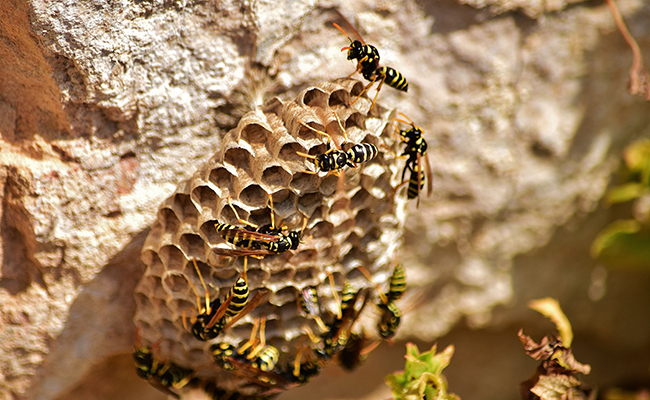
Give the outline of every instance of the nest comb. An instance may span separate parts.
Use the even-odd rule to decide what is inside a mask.
[[[142,342],[149,345],[159,342],[157,358],[195,371],[195,378],[222,391],[253,395],[256,391],[247,386],[245,380],[219,368],[214,361],[209,348],[213,342],[227,342],[237,345],[248,339],[254,318],[264,314],[267,321],[266,340],[281,351],[280,365],[295,357],[297,341],[307,339],[301,327],[314,324],[299,311],[297,300],[301,290],[308,286],[316,286],[324,309],[335,309],[327,273],[331,272],[339,292],[347,279],[355,288],[374,287],[356,268],[363,266],[372,274],[376,283],[385,285],[392,271],[394,255],[402,234],[405,200],[394,193],[400,181],[398,159],[380,145],[396,146],[390,121],[391,113],[376,104],[369,116],[370,101],[365,96],[350,104],[363,89],[362,83],[352,79],[342,79],[306,88],[294,101],[284,102],[275,97],[263,108],[244,115],[237,126],[224,136],[220,150],[188,180],[181,183],[173,194],[163,202],[142,250],[146,270],[135,291],[137,310],[134,319]],[[243,270],[243,259],[215,255],[215,247],[233,248],[214,230],[217,222],[240,225],[226,200],[230,197],[241,218],[259,225],[270,222],[269,194],[273,197],[276,225],[281,222],[292,230],[299,230],[306,218],[305,241],[295,250],[259,259],[249,259],[247,274],[250,291],[266,287],[270,292],[263,303],[216,339],[208,342],[199,341],[183,327],[183,314],[196,315],[196,297],[188,282],[192,282],[199,291],[203,290],[191,259],[196,260],[212,298],[224,298]],[[303,126],[300,121],[330,134],[335,142],[343,141],[335,112],[347,131],[349,143],[372,143],[381,150],[375,159],[354,169],[348,167],[341,177],[309,174],[302,170],[317,171],[314,162],[296,153],[320,154],[326,151],[327,138]],[[366,331],[375,330],[375,326],[366,326]]]

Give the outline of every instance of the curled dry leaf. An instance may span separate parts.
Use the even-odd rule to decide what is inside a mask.
[[[589,374],[591,367],[588,365],[579,363],[573,355],[571,349],[564,346],[560,338],[548,336],[544,337],[538,345],[533,339],[526,335],[520,330],[518,334],[526,352],[530,356],[534,359],[542,361],[542,365],[546,371],[554,373],[560,373],[569,374],[578,373]]]
[[[552,299],[542,299],[529,302],[530,308],[538,311],[553,321],[556,325],[560,334],[555,336],[546,336],[538,343],[528,336],[523,334],[523,330],[518,331],[518,335],[528,355],[541,362],[532,376],[520,385],[521,398],[525,400],[532,400],[536,399],[551,400],[595,399],[595,391],[582,385],[580,381],[574,376],[576,373],[589,374],[591,369],[589,365],[578,362],[573,355],[572,351],[567,343],[571,343],[573,336],[571,326],[556,300]]]

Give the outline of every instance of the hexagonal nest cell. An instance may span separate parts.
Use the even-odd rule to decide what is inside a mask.
[[[298,352],[305,361],[314,358],[315,346],[305,332],[307,326],[317,335],[321,332],[314,319],[301,311],[298,304],[303,290],[314,286],[319,298],[320,318],[330,325],[335,319],[342,291],[349,273],[354,271],[355,279],[349,284],[360,293],[356,306],[368,304],[362,311],[369,318],[359,318],[353,330],[360,331],[362,321],[366,332],[376,332],[378,294],[375,285],[365,278],[359,280],[357,268],[361,265],[373,275],[375,283],[387,290],[395,252],[401,240],[405,199],[394,194],[400,180],[399,160],[379,144],[395,147],[390,119],[394,114],[377,103],[369,116],[370,100],[365,96],[350,104],[361,90],[361,82],[351,79],[341,79],[305,89],[294,101],[271,100],[268,107],[245,114],[237,127],[224,136],[221,149],[188,181],[181,183],[175,193],[162,204],[141,252],[146,270],[136,289],[137,309],[135,318],[140,346],[150,349],[158,364],[191,371],[191,385],[199,385],[216,397],[259,398],[273,392],[281,383],[250,378],[250,371],[227,370],[224,363],[215,362],[210,345],[225,343],[241,347],[249,338],[255,322],[264,316],[266,342],[276,347],[280,354],[275,371],[292,369]],[[259,305],[214,339],[200,341],[189,331],[200,307],[205,308],[206,288],[211,300],[226,298],[238,278],[244,274],[244,257],[236,257],[233,250],[243,250],[226,242],[216,229],[217,224],[230,224],[244,228],[246,222],[262,224],[271,222],[272,211],[275,227],[299,232],[305,226],[298,249],[259,258],[248,257],[246,276],[251,298],[263,291],[267,293]],[[337,177],[318,170],[314,161],[296,152],[310,154],[327,148],[328,137],[305,128],[301,122],[327,128],[332,147],[338,147],[343,139],[335,114],[346,128],[351,143],[376,143],[380,156],[355,168],[348,167]]]

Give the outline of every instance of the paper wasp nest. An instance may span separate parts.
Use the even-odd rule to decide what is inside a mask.
[[[341,79],[305,89],[294,101],[283,102],[275,97],[265,108],[245,114],[236,128],[227,133],[215,155],[187,181],[181,183],[173,195],[163,202],[142,251],[146,271],[136,289],[137,310],[135,320],[142,342],[149,347],[157,342],[156,357],[193,370],[203,383],[212,383],[222,390],[254,394],[254,390],[242,387],[246,380],[219,368],[215,363],[209,349],[211,343],[226,342],[238,345],[249,339],[254,317],[266,316],[266,341],[281,350],[279,366],[294,360],[298,344],[309,342],[301,327],[315,325],[300,312],[297,302],[301,290],[309,285],[317,287],[324,320],[329,320],[335,307],[326,270],[333,275],[338,293],[347,279],[355,288],[368,287],[371,298],[364,311],[376,321],[376,289],[356,268],[361,265],[370,271],[376,282],[386,288],[394,264],[394,253],[400,242],[404,217],[404,197],[394,195],[401,171],[395,156],[383,148],[382,144],[397,150],[396,141],[392,136],[391,114],[377,104],[368,116],[370,101],[366,96],[351,104],[364,87],[360,81]],[[240,226],[226,200],[230,196],[240,217],[258,225],[270,223],[269,193],[273,195],[276,225],[284,224],[291,230],[300,230],[306,218],[307,224],[299,249],[259,259],[249,257],[247,277],[252,296],[258,288],[271,290],[262,303],[233,327],[212,341],[200,342],[183,327],[183,311],[190,317],[197,314],[196,297],[188,282],[192,282],[204,302],[204,292],[191,260],[195,258],[212,298],[224,298],[243,270],[243,258],[224,257],[214,253],[214,248],[235,248],[223,240],[214,227],[217,221]],[[335,143],[342,143],[343,137],[334,113],[338,115],[347,132],[349,143],[372,143],[380,149],[377,158],[354,169],[346,168],[342,178],[304,173],[317,170],[313,161],[296,153],[322,154],[327,150],[327,138],[301,125],[302,121],[319,130],[328,132]],[[366,331],[375,331],[375,326],[369,322]]]

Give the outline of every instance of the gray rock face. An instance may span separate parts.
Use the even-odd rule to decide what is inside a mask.
[[[615,299],[605,294],[589,298],[589,287],[600,276],[584,250],[608,216],[594,212],[616,166],[621,149],[634,138],[649,134],[647,103],[626,93],[631,56],[606,6],[566,2],[505,1],[483,2],[341,2],[44,1],[16,2],[1,0],[0,7],[0,181],[2,185],[0,303],[0,399],[107,398],[154,398],[158,395],[132,375],[119,375],[133,346],[133,290],[144,269],[138,256],[159,204],[216,152],[224,133],[236,126],[241,116],[275,95],[290,99],[307,86],[350,74],[355,66],[338,50],[349,43],[330,23],[336,22],[352,33],[336,10],[349,17],[365,40],[379,48],[382,64],[397,68],[409,81],[408,94],[384,86],[378,101],[409,116],[425,131],[434,178],[434,196],[409,206],[402,258],[412,291],[427,293],[422,303],[404,318],[400,337],[432,340],[445,334],[463,318],[472,327],[519,325],[526,319],[521,306],[532,295],[555,293],[574,313],[576,327],[606,340],[630,343],[626,349],[648,349],[647,326],[639,328],[634,335],[600,327],[599,319],[626,326]],[[625,0],[618,4],[641,48],[650,51],[647,3]],[[612,274],[613,294],[629,283],[629,297],[644,290],[634,277]],[[565,233],[572,226],[594,227],[578,237]],[[533,266],[548,267],[548,278],[540,279]],[[576,246],[564,246],[558,237],[574,241]]]

